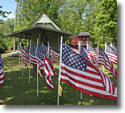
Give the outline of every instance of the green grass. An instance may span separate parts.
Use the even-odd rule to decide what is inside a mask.
[[[37,77],[32,75],[32,71],[33,67],[31,64],[31,70],[30,83],[28,83],[29,75],[29,70],[26,69],[23,63],[23,71],[24,73],[22,77],[22,70],[20,65],[20,71],[19,68],[18,61],[18,57],[5,57],[5,54],[2,54],[3,61],[4,65],[5,80],[4,84],[0,87],[0,98],[2,101],[1,105],[57,105],[58,78],[59,70],[59,62],[54,64],[54,67],[57,73],[58,74],[51,78],[54,84],[54,89],[51,91],[46,84],[45,79],[46,78],[41,78],[39,75],[39,95],[37,98]],[[63,82],[63,91],[62,96],[58,99],[60,99],[59,102],[60,105],[117,105],[117,101],[114,100],[97,97],[92,97],[87,94],[83,93],[82,95],[82,99],[80,99],[80,91],[77,90],[73,88],[70,84],[66,83]],[[117,85],[117,78],[112,77],[112,76],[105,68],[105,73],[111,78],[115,85],[116,87]]]

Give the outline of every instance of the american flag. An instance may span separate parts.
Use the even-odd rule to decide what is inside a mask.
[[[59,55],[58,53],[51,49],[52,54],[53,58],[53,62],[56,62],[57,63]]]
[[[44,52],[42,46],[41,47],[40,43],[38,43],[36,54],[38,65],[39,68],[42,72],[44,69],[44,59],[45,55],[43,54]]]
[[[81,56],[84,56],[87,60],[91,61],[90,60],[88,56],[88,51],[86,50],[87,49],[82,46],[81,47]]]
[[[118,100],[117,99],[117,89],[114,85],[113,83],[107,75],[106,75],[100,70],[95,66],[88,60],[77,53],[73,51],[73,49],[67,45],[64,45],[62,42],[62,52],[61,50],[62,55],[61,56],[62,60],[61,65],[61,71],[60,80],[61,80],[68,83],[73,87],[81,92],[86,93],[92,96],[104,97],[103,98]]]
[[[30,56],[30,63],[34,65],[38,65],[37,64],[36,51],[36,46],[35,45],[31,43],[30,46],[29,54]]]
[[[101,67],[101,65],[97,64],[97,52],[96,51],[91,45],[87,44],[88,54],[88,56],[92,63],[98,65],[96,66]]]
[[[1,54],[0,55],[0,86],[2,86],[4,82],[4,71],[3,66],[3,62]]]
[[[21,52],[21,57],[25,64],[25,66],[28,70],[28,65],[27,64],[29,60],[29,57],[27,51],[23,48],[21,42],[20,44],[21,50],[20,48]]]
[[[104,65],[105,68],[110,71],[114,78],[115,76],[117,79],[117,72],[114,67],[109,58],[100,46],[98,45],[99,50],[98,48],[99,55],[98,58],[98,64],[100,65]]]
[[[110,47],[114,50],[112,51],[115,51],[117,55],[117,47],[111,43]]]
[[[52,53],[51,52],[50,46],[49,45],[49,50],[48,52],[48,47],[43,44],[42,48],[43,46],[43,51],[46,56],[46,53],[49,52],[50,63],[51,61],[52,65],[54,61],[54,57]]]
[[[44,72],[45,76],[45,79],[48,86],[51,90],[54,88],[54,85],[52,81],[52,76],[56,75],[55,74],[55,70],[51,63],[49,61],[44,53],[46,52],[44,50],[46,49],[42,49],[44,48],[39,44],[41,43],[38,43],[36,55],[37,56],[38,64],[39,69]]]
[[[117,65],[117,56],[116,51],[107,44],[105,46],[106,50],[105,48],[106,51],[105,51],[107,55],[111,61],[113,63]]]

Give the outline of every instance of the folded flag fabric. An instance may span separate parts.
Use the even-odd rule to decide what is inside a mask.
[[[105,51],[107,55],[111,61],[113,63],[117,65],[117,55],[116,51],[107,44],[105,45],[105,49],[106,47]]]
[[[0,55],[0,86],[2,86],[4,82],[4,76],[6,75],[4,75],[3,62],[1,54]]]
[[[47,86],[52,90],[53,90],[54,86],[53,82],[52,81],[52,76],[50,75],[46,75],[45,78]]]
[[[30,56],[30,63],[34,65],[37,65],[37,61],[36,52],[36,46],[35,45],[31,43],[30,46],[29,54]]]
[[[28,70],[28,64],[27,64],[29,60],[29,57],[27,51],[23,48],[21,42],[20,44],[21,50],[20,48],[21,52],[21,58],[24,62],[25,64],[25,66]]]
[[[45,75],[50,75],[54,76],[56,74],[55,70],[53,66],[49,61],[46,56],[45,54],[44,61],[44,71]]]
[[[61,61],[62,61],[60,65],[61,65],[61,71],[60,80],[61,80],[68,83],[73,87],[81,92],[86,93],[92,96],[96,96],[109,99],[117,100],[117,89],[114,85],[110,78],[106,75],[89,61],[89,60],[77,53],[73,51],[73,49],[67,45],[66,45],[62,43],[61,57]]]
[[[105,68],[110,71],[114,78],[115,76],[117,79],[117,72],[110,60],[109,58],[100,46],[98,44],[98,54],[99,52],[98,59],[98,64],[100,65],[104,65]]]

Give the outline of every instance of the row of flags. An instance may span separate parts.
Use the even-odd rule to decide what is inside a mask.
[[[28,64],[27,64],[30,59],[30,63],[34,65],[38,66],[38,67],[45,75],[45,77],[46,83],[51,90],[54,88],[54,85],[52,81],[52,75],[53,77],[56,73],[55,70],[53,66],[53,62],[57,62],[58,58],[59,55],[53,50],[43,44],[42,43],[42,47],[39,42],[37,46],[37,48],[34,44],[30,43],[29,54],[28,56],[28,54],[24,48],[23,48],[21,44],[21,53],[20,57],[21,57],[25,64],[25,66],[28,70]],[[48,55],[48,59],[47,57]]]
[[[91,45],[87,44],[87,49],[80,45],[78,50],[71,47],[61,42],[60,56],[60,60],[59,79],[57,80],[69,83],[70,85],[81,92],[89,94],[89,95],[94,97],[95,96],[101,97],[109,99],[117,100],[117,88],[114,84],[112,80],[103,72],[98,68],[98,66],[104,65],[105,68],[111,72],[113,76],[117,78],[117,72],[112,63],[113,63],[117,64],[117,60],[111,60],[111,58],[113,59],[117,58],[117,53],[117,49],[113,44],[113,47],[110,46],[109,47],[107,43],[105,47],[105,53],[98,43],[98,47],[96,51]],[[59,55],[48,46],[42,45],[41,47],[40,43],[37,44],[37,48],[34,44],[30,43],[29,54],[26,51],[21,44],[21,53],[20,57],[21,57],[25,64],[25,66],[28,70],[28,62],[29,60],[31,64],[36,65],[37,65],[39,69],[43,72],[44,72],[45,76],[46,83],[51,90],[55,87],[52,81],[52,77],[56,74],[55,70],[53,66],[53,62],[57,62],[58,57]],[[2,58],[0,54],[0,86],[3,84],[4,80],[4,76]],[[116,56],[116,57],[109,57],[109,54],[112,55]],[[60,86],[60,82],[58,82],[58,87]]]

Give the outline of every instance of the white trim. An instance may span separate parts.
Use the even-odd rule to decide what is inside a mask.
[[[52,23],[52,24],[56,29],[60,30],[60,28],[49,18],[46,14],[42,14],[38,19],[35,23],[34,21],[34,23],[31,27],[35,26],[37,23]],[[47,22],[39,22],[42,18],[45,18],[49,21]]]

